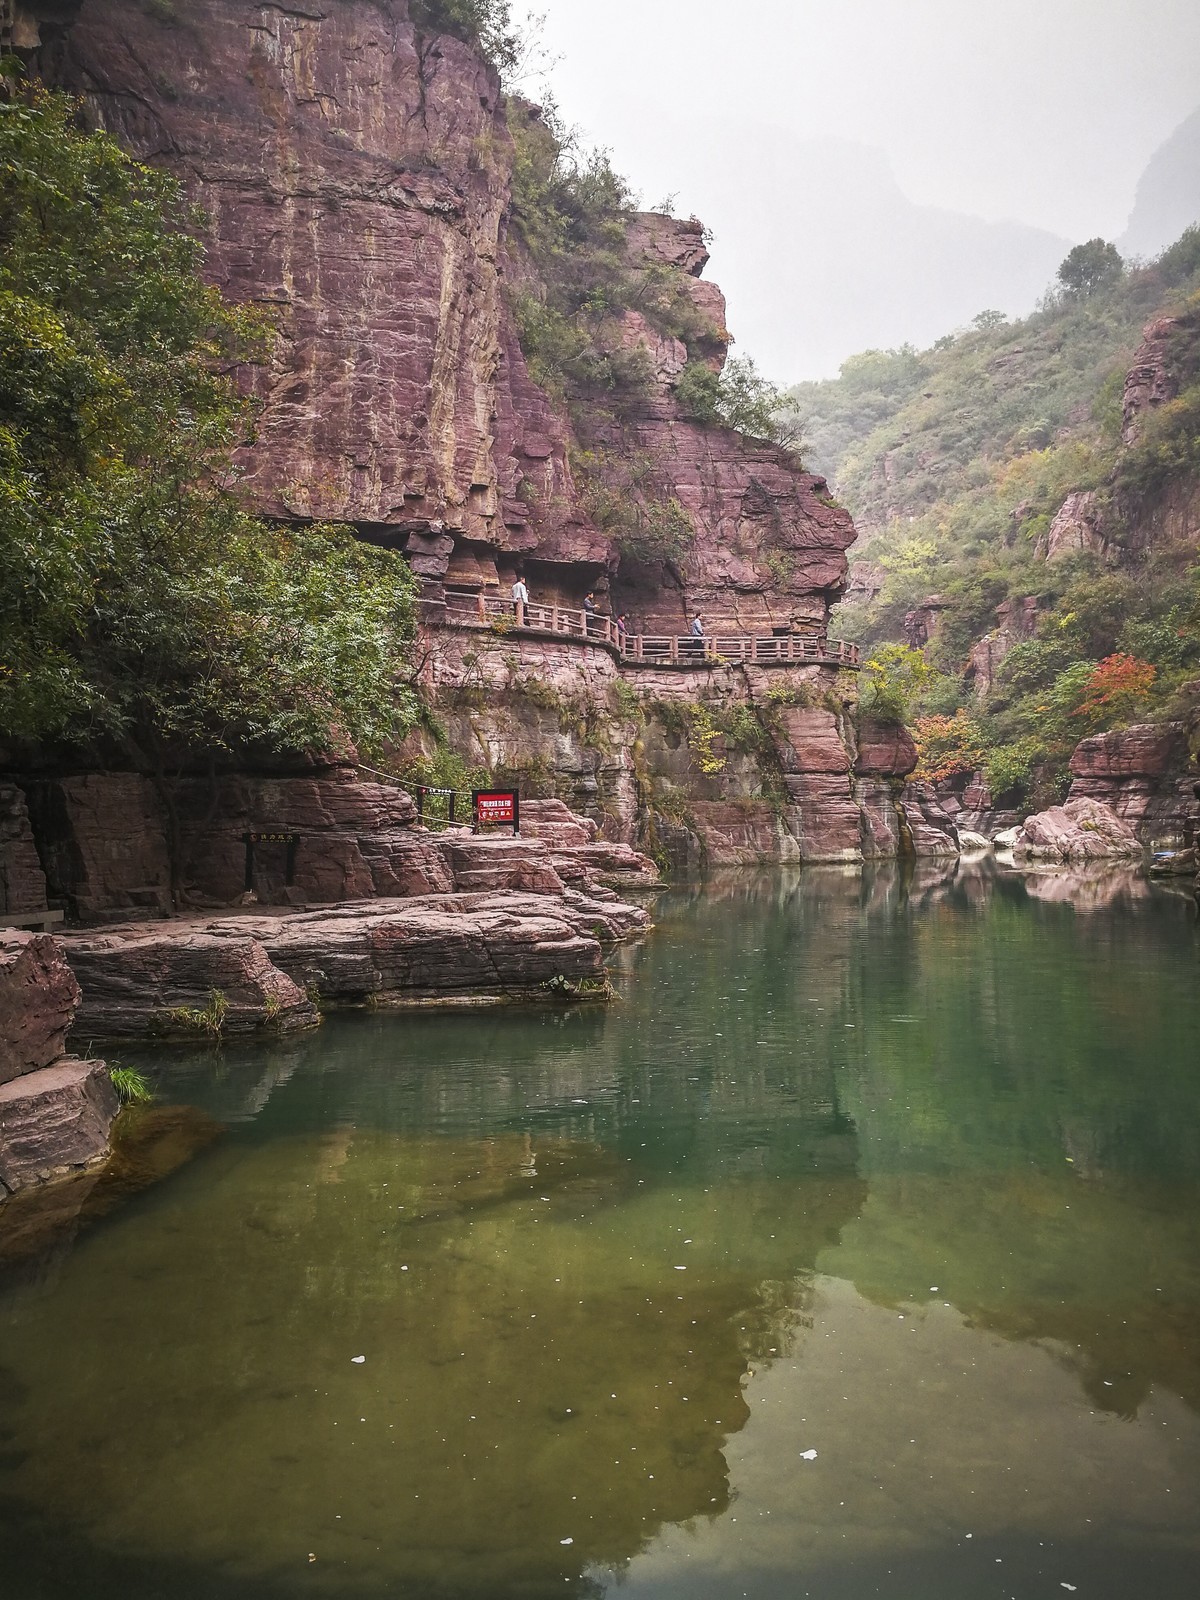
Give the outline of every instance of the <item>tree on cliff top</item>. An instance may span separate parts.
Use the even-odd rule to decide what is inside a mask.
[[[410,0],[410,16],[415,27],[421,32],[444,32],[473,45],[502,73],[507,73],[517,66],[521,50],[519,35],[513,25],[509,0]]]
[[[1091,295],[1100,286],[1121,276],[1124,265],[1122,258],[1114,245],[1098,237],[1072,248],[1060,265],[1057,275],[1059,281],[1069,292],[1083,296]]]
[[[412,581],[400,557],[359,544],[346,529],[274,529],[244,512],[230,488],[229,455],[249,420],[228,374],[266,340],[266,328],[248,312],[229,306],[198,277],[202,249],[186,232],[196,219],[173,179],[133,162],[107,134],[81,132],[72,100],[36,89],[0,104],[0,736],[88,742],[160,777],[170,764],[258,743],[279,750],[325,749],[348,740],[370,746],[403,732],[416,711],[410,692],[395,681],[413,633]]]

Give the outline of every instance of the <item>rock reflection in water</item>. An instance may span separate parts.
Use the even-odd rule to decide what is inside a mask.
[[[1072,1582],[1093,1597],[1192,1595],[1200,1452],[1200,1152],[1196,1144],[1197,933],[1193,908],[1129,875],[1072,874],[1067,897],[986,858],[972,863],[728,876],[659,904],[660,934],[620,953],[622,1003],[601,1011],[337,1019],[267,1058],[234,1048],[161,1065],[159,1092],[199,1103],[230,1130],[214,1149],[82,1238],[49,1280],[0,1302],[0,1569],[31,1575],[18,1600],[97,1600],[289,1600],[306,1592],[509,1600],[628,1587],[630,1595],[882,1596],[947,1600],[983,1592],[979,1556],[1023,1598]]]
[[[488,1572],[493,1593],[541,1592],[593,1564],[621,1565],[664,1523],[720,1514],[730,1494],[722,1443],[747,1417],[741,1386],[748,1361],[775,1359],[802,1328],[811,1265],[863,1200],[843,1134],[834,1168],[801,1188],[735,1181],[707,1192],[646,1185],[634,1161],[580,1140],[513,1136],[447,1141],[342,1128],[316,1138],[258,1145],[171,1207],[159,1229],[113,1228],[94,1240],[53,1302],[25,1306],[4,1331],[4,1363],[22,1374],[30,1398],[17,1412],[12,1444],[27,1455],[19,1492],[32,1506],[51,1504],[69,1483],[72,1514],[98,1548],[200,1562],[345,1593],[361,1585],[386,1593],[471,1592],[475,1576]]]
[[[204,1112],[186,1105],[136,1105],[124,1109],[113,1127],[111,1155],[105,1164],[50,1184],[23,1190],[0,1207],[0,1291],[30,1278],[44,1281],[68,1258],[79,1233],[121,1206],[126,1200],[163,1180],[220,1137],[222,1127]]]

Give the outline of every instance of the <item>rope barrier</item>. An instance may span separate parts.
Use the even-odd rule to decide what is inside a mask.
[[[474,791],[421,783],[413,779],[375,769],[361,762],[355,762],[356,771],[385,780],[402,788],[416,796],[419,820],[427,826],[468,827]],[[426,812],[425,802],[428,797],[439,797],[448,801],[446,817]],[[456,818],[457,802],[460,798],[466,801],[465,816]]]

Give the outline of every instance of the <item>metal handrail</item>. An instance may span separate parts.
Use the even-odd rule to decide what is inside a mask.
[[[445,621],[452,626],[479,627],[554,635],[610,648],[629,666],[716,666],[729,663],[768,665],[819,663],[857,669],[861,663],[858,645],[817,635],[794,634],[770,635],[726,634],[648,636],[627,634],[611,617],[574,608],[507,600],[480,594],[475,603],[447,604]]]

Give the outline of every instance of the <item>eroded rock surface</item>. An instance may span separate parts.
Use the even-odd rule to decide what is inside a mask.
[[[318,1023],[318,1013],[304,991],[273,965],[261,943],[232,923],[219,934],[187,922],[172,921],[132,930],[129,925],[90,935],[66,936],[66,954],[83,993],[74,1035],[77,1040],[133,1036],[204,1037],[207,1031],[237,1036],[263,1029],[284,1032]]]
[[[1109,542],[1102,501],[1097,492],[1089,490],[1070,493],[1053,519],[1044,537],[1035,547],[1035,553],[1050,562],[1065,559],[1080,553],[1089,553],[1101,556],[1106,554]]]
[[[1081,741],[1071,759],[1072,782],[1068,800],[1090,799],[1103,803],[1131,827],[1142,844],[1155,848],[1174,848],[1192,843],[1200,829],[1200,799],[1196,791],[1200,770],[1189,750],[1187,730],[1182,723],[1136,724],[1120,731],[1097,734]]]
[[[48,935],[0,929],[0,1085],[49,1065],[64,1054],[67,1037],[80,995],[79,986],[63,956],[61,943]]]
[[[1108,806],[1092,798],[1076,798],[1027,818],[1013,845],[1014,860],[1034,858],[1073,862],[1137,856],[1141,854],[1141,846],[1132,828]]]
[[[83,94],[90,114],[141,156],[178,174],[206,211],[207,273],[230,298],[266,307],[279,335],[269,364],[243,375],[262,407],[254,443],[239,454],[240,482],[252,505],[275,518],[347,520],[367,537],[401,549],[425,584],[424,650],[454,637],[439,606],[445,595],[504,594],[519,565],[529,574],[534,600],[577,604],[591,587],[642,633],[683,633],[697,611],[730,632],[821,631],[844,584],[853,524],[820,479],[779,447],[695,420],[675,392],[688,358],[719,371],[729,342],[722,294],[702,277],[709,257],[701,224],[648,213],[629,218],[623,247],[629,272],[691,304],[690,348],[631,307],[604,320],[597,345],[641,360],[648,378],[616,406],[607,391],[552,398],[532,382],[515,326],[514,297],[541,289],[510,212],[515,118],[538,122],[537,108],[503,100],[495,74],[461,41],[420,32],[403,0],[340,0],[336,6],[264,7],[251,0],[193,0],[185,7],[147,7],[142,0],[83,0],[36,57],[43,75]],[[444,864],[403,830],[344,819],[295,821],[294,792],[267,797],[264,785],[225,780],[219,801],[196,783],[178,798],[189,849],[179,888],[196,903],[230,901],[244,876],[240,832],[272,825],[320,835],[320,850],[301,844],[291,898],[310,901],[448,891]],[[608,738],[571,739],[551,706],[513,732],[500,714],[479,729],[450,714],[451,741],[473,761],[484,747],[496,772],[518,761],[555,772],[555,789],[629,843],[638,836],[637,780],[615,709],[597,702],[593,723],[608,719]],[[759,783],[734,793],[693,785],[698,809],[747,804],[746,834],[774,858],[856,859],[861,829],[847,762],[832,768],[823,733],[795,746],[785,816]],[[72,908],[81,918],[166,911],[170,887],[147,845],[138,874],[130,860],[103,860],[86,794],[47,794],[64,814],[52,878],[65,883],[72,849],[85,862]],[[589,515],[595,484],[582,490],[570,464],[588,455],[635,495],[672,499],[691,527],[674,561],[637,560]],[[129,780],[129,815],[152,831],[155,798]],[[265,893],[284,898],[280,859],[258,851]],[[711,811],[710,858],[720,859],[735,818]],[[472,669],[447,666],[440,688],[464,687]]]
[[[1162,317],[1146,325],[1142,334],[1142,343],[1126,376],[1123,393],[1122,444],[1131,445],[1139,441],[1147,418],[1155,409],[1175,398],[1180,390],[1180,375],[1174,349],[1181,331],[1188,331],[1188,323],[1193,330],[1200,318],[1193,312],[1187,317]]]
[[[503,284],[537,285],[508,223],[514,147],[508,116],[538,120],[537,108],[503,101],[497,76],[465,43],[417,29],[403,0],[343,0],[325,7],[262,6],[254,0],[191,0],[186,8],[149,8],[138,0],[84,0],[67,35],[37,58],[45,75],[84,94],[92,114],[140,155],[177,173],[207,212],[208,275],[233,299],[268,307],[280,335],[270,364],[245,376],[263,406],[254,442],[239,459],[245,492],[269,516],[340,519],[403,549],[436,598],[447,581],[474,587],[508,583],[517,563],[537,563],[537,596],[574,596],[621,566],[617,543],[590,518],[569,465],[573,421],[531,381]],[[688,351],[631,308],[607,323],[600,343],[641,355],[650,373],[648,391],[614,429],[595,418],[585,441],[631,462],[651,461],[656,485],[676,497],[694,522],[695,538],[682,565],[684,591],[655,570],[620,574],[620,602],[653,629],[674,629],[699,608],[760,624],[800,615],[824,619],[828,597],[840,593],[853,526],[817,476],[799,470],[784,451],[687,419],[673,397]],[[705,358],[719,368],[728,342],[721,291],[700,279],[708,256],[700,223],[646,214],[631,219],[625,247],[632,270],[669,274],[699,314]]]
[[[76,774],[21,780],[51,896],[66,902],[73,917],[84,922],[118,913],[126,917],[159,917],[171,911],[171,878],[164,807],[151,782],[140,774],[121,772],[84,772]]]
[[[77,1032],[105,1037],[205,1034],[206,1023],[180,1015],[179,1007],[211,1008],[214,990],[227,1001],[221,1026],[234,1033],[303,1026],[319,1020],[311,999],[333,1004],[500,1001],[547,992],[553,983],[602,985],[604,976],[603,946],[644,930],[650,922],[646,910],[562,885],[554,893],[505,889],[370,902],[318,911],[177,920],[152,928],[132,923],[65,939],[67,955],[84,991]]]
[[[13,783],[0,780],[0,916],[12,919],[47,909],[47,886],[31,827],[25,793]]]
[[[119,1105],[103,1061],[81,1060],[69,1057],[0,1086],[0,1196],[49,1179],[106,1156],[109,1130]]]
[[[0,1198],[103,1157],[107,1153],[109,1128],[119,1107],[105,1064],[97,1060],[80,1061],[64,1055],[65,1043],[80,995],[79,987],[64,959],[59,941],[47,935],[0,929]]]

